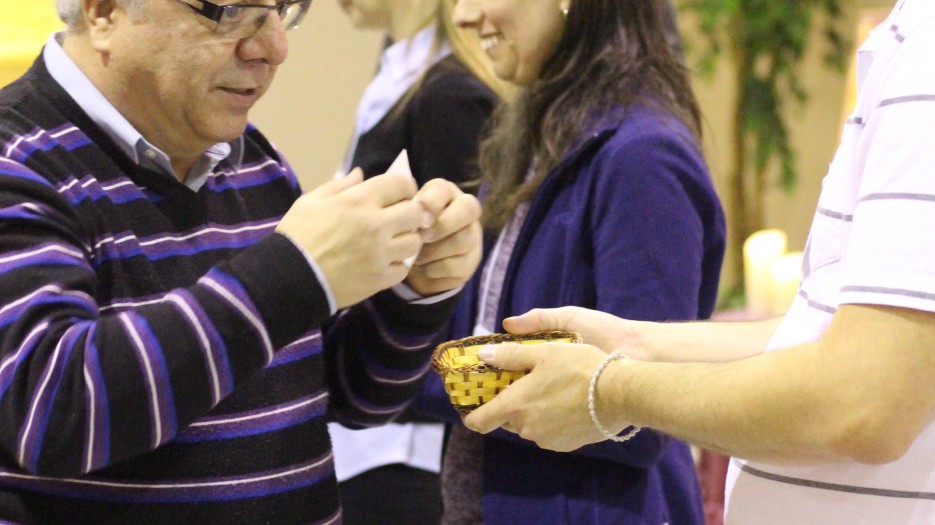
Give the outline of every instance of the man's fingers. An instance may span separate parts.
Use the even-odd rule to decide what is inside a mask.
[[[432,179],[425,183],[418,192],[416,198],[425,208],[429,212],[436,217],[454,200],[463,193],[456,185],[449,181],[442,179]]]
[[[481,214],[481,206],[474,195],[466,194],[451,182],[439,179],[433,179],[425,184],[414,199],[423,206],[427,218],[432,218],[431,223],[424,222],[422,226],[423,236],[427,242],[436,242],[462,229],[471,223],[477,221]]]
[[[412,199],[417,192],[417,185],[413,177],[398,173],[389,173],[368,179],[349,191],[354,192],[359,192],[359,197],[367,202],[374,202],[381,207],[385,207],[402,201]],[[375,199],[374,201],[368,199]]]
[[[405,200],[385,207],[382,211],[382,221],[385,227],[394,234],[398,234],[406,232],[417,232],[420,222],[420,209],[418,204],[408,200]]]
[[[463,194],[450,202],[447,207],[436,216],[436,220],[430,228],[423,228],[422,233],[426,242],[436,242],[458,232],[475,223],[481,217],[481,206],[473,195]]]
[[[331,196],[339,193],[362,182],[363,180],[363,172],[359,167],[354,169],[344,177],[336,178],[330,180],[318,186],[311,191],[316,193],[323,197]]]
[[[471,254],[474,250],[480,252],[480,242],[483,235],[479,224],[473,223],[469,227],[464,228],[445,238],[443,242],[426,243],[416,262],[419,266]],[[424,237],[424,232],[419,232]]]
[[[493,366],[506,370],[530,370],[534,368],[537,363],[538,350],[532,346],[513,343],[500,343],[502,344],[487,345],[479,350],[477,355],[482,361]]]
[[[508,422],[507,413],[501,409],[501,405],[498,401],[502,395],[506,394],[506,390],[497,397],[476,409],[466,416],[463,421],[466,427],[476,432],[483,434],[490,433]]]
[[[419,252],[422,247],[422,238],[414,231],[399,233],[389,241],[386,247],[386,253],[392,262],[404,263],[408,259],[415,257]],[[409,267],[407,264],[407,275],[409,271]]]

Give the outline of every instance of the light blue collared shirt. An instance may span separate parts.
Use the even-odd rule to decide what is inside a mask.
[[[105,97],[65,52],[58,40],[59,33],[51,35],[43,51],[43,57],[50,74],[91,119],[105,131],[128,156],[138,165],[162,172],[176,180],[169,156],[145,139]],[[239,169],[243,155],[243,136],[230,142],[218,143],[209,148],[187,174],[184,184],[193,191],[198,191],[203,185],[214,168],[223,160],[227,159],[235,170]]]
[[[43,51],[43,58],[50,75],[97,125],[101,127],[134,162],[141,166],[153,169],[177,180],[169,156],[145,139],[105,97],[65,52],[58,40],[60,33],[52,34]],[[243,158],[244,140],[242,136],[230,142],[215,144],[208,149],[190,170],[184,183],[190,189],[196,192],[202,187],[217,164],[226,159],[235,171],[240,169]],[[333,315],[337,310],[336,300],[329,283],[321,269],[307,251],[290,238],[291,242],[303,253],[323,288]]]
[[[102,128],[131,159],[139,165],[159,171],[177,180],[168,155],[145,139],[105,97],[65,52],[58,40],[59,33],[52,34],[43,51],[43,58],[51,76],[96,124]],[[244,140],[242,136],[230,142],[215,144],[208,149],[188,173],[184,184],[193,191],[199,191],[216,165],[226,158],[235,170],[239,169],[243,158]],[[452,296],[462,290],[461,286],[444,293],[428,297],[423,297],[401,282],[393,288],[394,292],[408,302],[419,304],[431,304]],[[337,313],[337,304],[330,283],[317,263],[303,247],[287,236],[305,256],[323,288],[332,314]]]

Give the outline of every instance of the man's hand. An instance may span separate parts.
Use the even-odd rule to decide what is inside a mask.
[[[325,275],[336,299],[338,309],[350,306],[380,291],[400,283],[409,273],[409,269],[402,261],[419,253],[423,242],[418,232],[424,209],[413,199],[417,190],[415,181],[410,177],[399,174],[387,174],[364,181],[361,170],[355,169],[345,178],[329,181],[299,198],[285,215],[276,230],[296,242],[313,258]]]
[[[525,439],[536,442],[542,448],[563,452],[575,450],[585,445],[606,440],[591,420],[588,405],[588,388],[591,375],[606,356],[601,349],[588,345],[564,343],[547,343],[532,345],[506,343],[492,346],[478,354],[487,363],[507,370],[531,370],[525,376],[516,381],[493,399],[464,417],[466,427],[481,433],[488,433],[500,427],[515,433]],[[604,418],[602,413],[602,420],[607,424],[616,418]],[[626,425],[621,425],[611,431],[621,431]],[[602,380],[598,389],[605,384]]]
[[[433,179],[425,184],[414,199],[423,207],[423,219],[420,231],[424,244],[405,282],[415,291],[425,296],[445,292],[463,284],[472,276],[481,259],[482,241],[481,228],[478,221],[482,210],[476,198],[463,192],[452,182],[442,179]]]
[[[645,344],[648,331],[655,327],[652,323],[624,320],[608,313],[577,307],[562,307],[553,309],[534,309],[522,315],[505,319],[502,324],[509,333],[523,334],[539,331],[560,330],[578,332],[582,337],[584,342],[597,347],[608,353],[624,348],[629,357],[639,360],[654,360]]]

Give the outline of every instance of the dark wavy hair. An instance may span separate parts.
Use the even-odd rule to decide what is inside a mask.
[[[484,225],[498,230],[503,227],[519,204],[530,199],[543,179],[575,142],[604,120],[620,118],[621,111],[638,104],[656,107],[680,121],[699,139],[701,134],[700,114],[681,55],[681,43],[669,0],[573,0],[554,54],[544,64],[539,78],[520,92],[512,102],[502,105],[494,115],[493,128],[482,144],[479,161],[486,189]],[[534,172],[527,178],[531,166]]]

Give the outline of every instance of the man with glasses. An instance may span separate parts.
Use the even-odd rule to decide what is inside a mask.
[[[383,424],[404,409],[418,388],[458,290],[479,263],[478,202],[443,180],[430,181],[419,191],[410,177],[391,173],[364,181],[358,171],[303,194],[289,165],[260,132],[247,123],[247,112],[266,91],[288,51],[285,31],[299,24],[311,1],[220,5],[198,0],[56,0],[68,30],[52,37],[29,73],[0,92],[0,524],[300,524],[341,522],[326,418],[356,427]]]
[[[312,0],[289,0],[268,5],[264,4],[233,3],[222,5],[204,1],[192,3],[188,3],[183,0],[179,0],[204,17],[214,22],[213,30],[218,34],[240,39],[249,37],[258,31],[264,24],[268,16],[273,10],[277,11],[283,26],[287,31],[296,28],[304,18]]]

